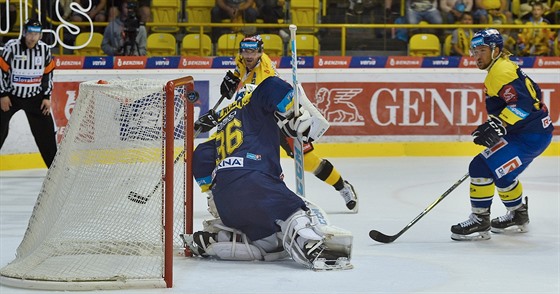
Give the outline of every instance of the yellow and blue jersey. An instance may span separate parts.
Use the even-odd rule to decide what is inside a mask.
[[[248,72],[247,69],[243,62],[243,57],[239,54],[237,55],[236,60],[236,67],[234,71],[234,75],[241,79],[241,85],[250,84],[258,85],[264,80],[269,77],[274,76],[279,76],[270,58],[267,54],[263,53],[255,68]]]
[[[538,85],[521,70],[518,65],[511,61],[506,57],[500,57],[490,69],[484,83],[486,95],[486,108],[488,113],[498,117],[507,124],[506,127],[508,134],[519,133],[537,133],[552,132],[553,128],[546,105],[541,101],[542,97],[541,90]]]

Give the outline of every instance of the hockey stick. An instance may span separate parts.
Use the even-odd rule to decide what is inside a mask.
[[[301,197],[305,197],[304,170],[303,141],[299,133],[295,139],[294,137],[294,159],[295,165],[296,187],[296,193]],[[296,37],[297,26],[292,23],[289,27],[291,38],[292,69],[293,89],[294,93],[293,97],[293,101],[294,121],[299,117],[299,106],[300,106],[298,85],[297,78],[297,60]]]
[[[395,235],[389,236],[382,233],[376,230],[371,230],[368,235],[374,240],[383,243],[390,243],[394,241],[399,237],[411,227],[432,209],[461,184],[464,181],[469,177],[468,173],[462,177],[446,191],[437,199],[432,203],[421,213],[404,227],[400,232]]]
[[[139,194],[139,193],[132,191],[129,192],[128,199],[133,202],[141,204],[145,204],[157,190],[161,187],[162,183],[162,182],[161,178],[160,180],[148,195],[144,196]],[[211,109],[215,111],[227,96],[221,96],[217,102]],[[175,165],[185,154],[185,149],[183,149],[174,160],[173,165]],[[195,132],[194,136],[195,140],[201,132],[201,128]]]

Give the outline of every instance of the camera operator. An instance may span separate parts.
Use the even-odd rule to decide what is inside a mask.
[[[115,19],[109,23],[105,30],[103,40],[101,47],[105,54],[112,56],[118,55],[123,56],[141,56],[146,55],[146,50],[147,34],[145,26],[141,24],[136,14],[137,6],[137,2],[130,0],[124,0],[121,6],[120,17]]]

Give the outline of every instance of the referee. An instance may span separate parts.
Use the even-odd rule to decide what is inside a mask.
[[[55,67],[49,47],[44,42],[40,41],[42,34],[42,24],[36,19],[28,19],[24,26],[22,39],[12,39],[6,43],[0,59],[1,78],[0,83],[0,149],[8,135],[10,118],[19,110],[23,110],[27,117],[34,138],[43,159],[47,167],[51,166],[57,150],[53,119],[50,112],[51,104],[50,98],[53,86],[53,71]]]

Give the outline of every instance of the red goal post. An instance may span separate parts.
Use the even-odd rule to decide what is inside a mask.
[[[188,255],[179,234],[193,232],[193,179],[190,165],[194,144],[193,132],[194,110],[192,97],[196,97],[193,78],[189,76],[169,81],[150,79],[95,81],[81,83],[77,100],[55,159],[45,178],[23,239],[16,252],[16,258],[0,270],[0,283],[14,287],[53,290],[83,290],[169,287],[173,286],[173,257]]]

